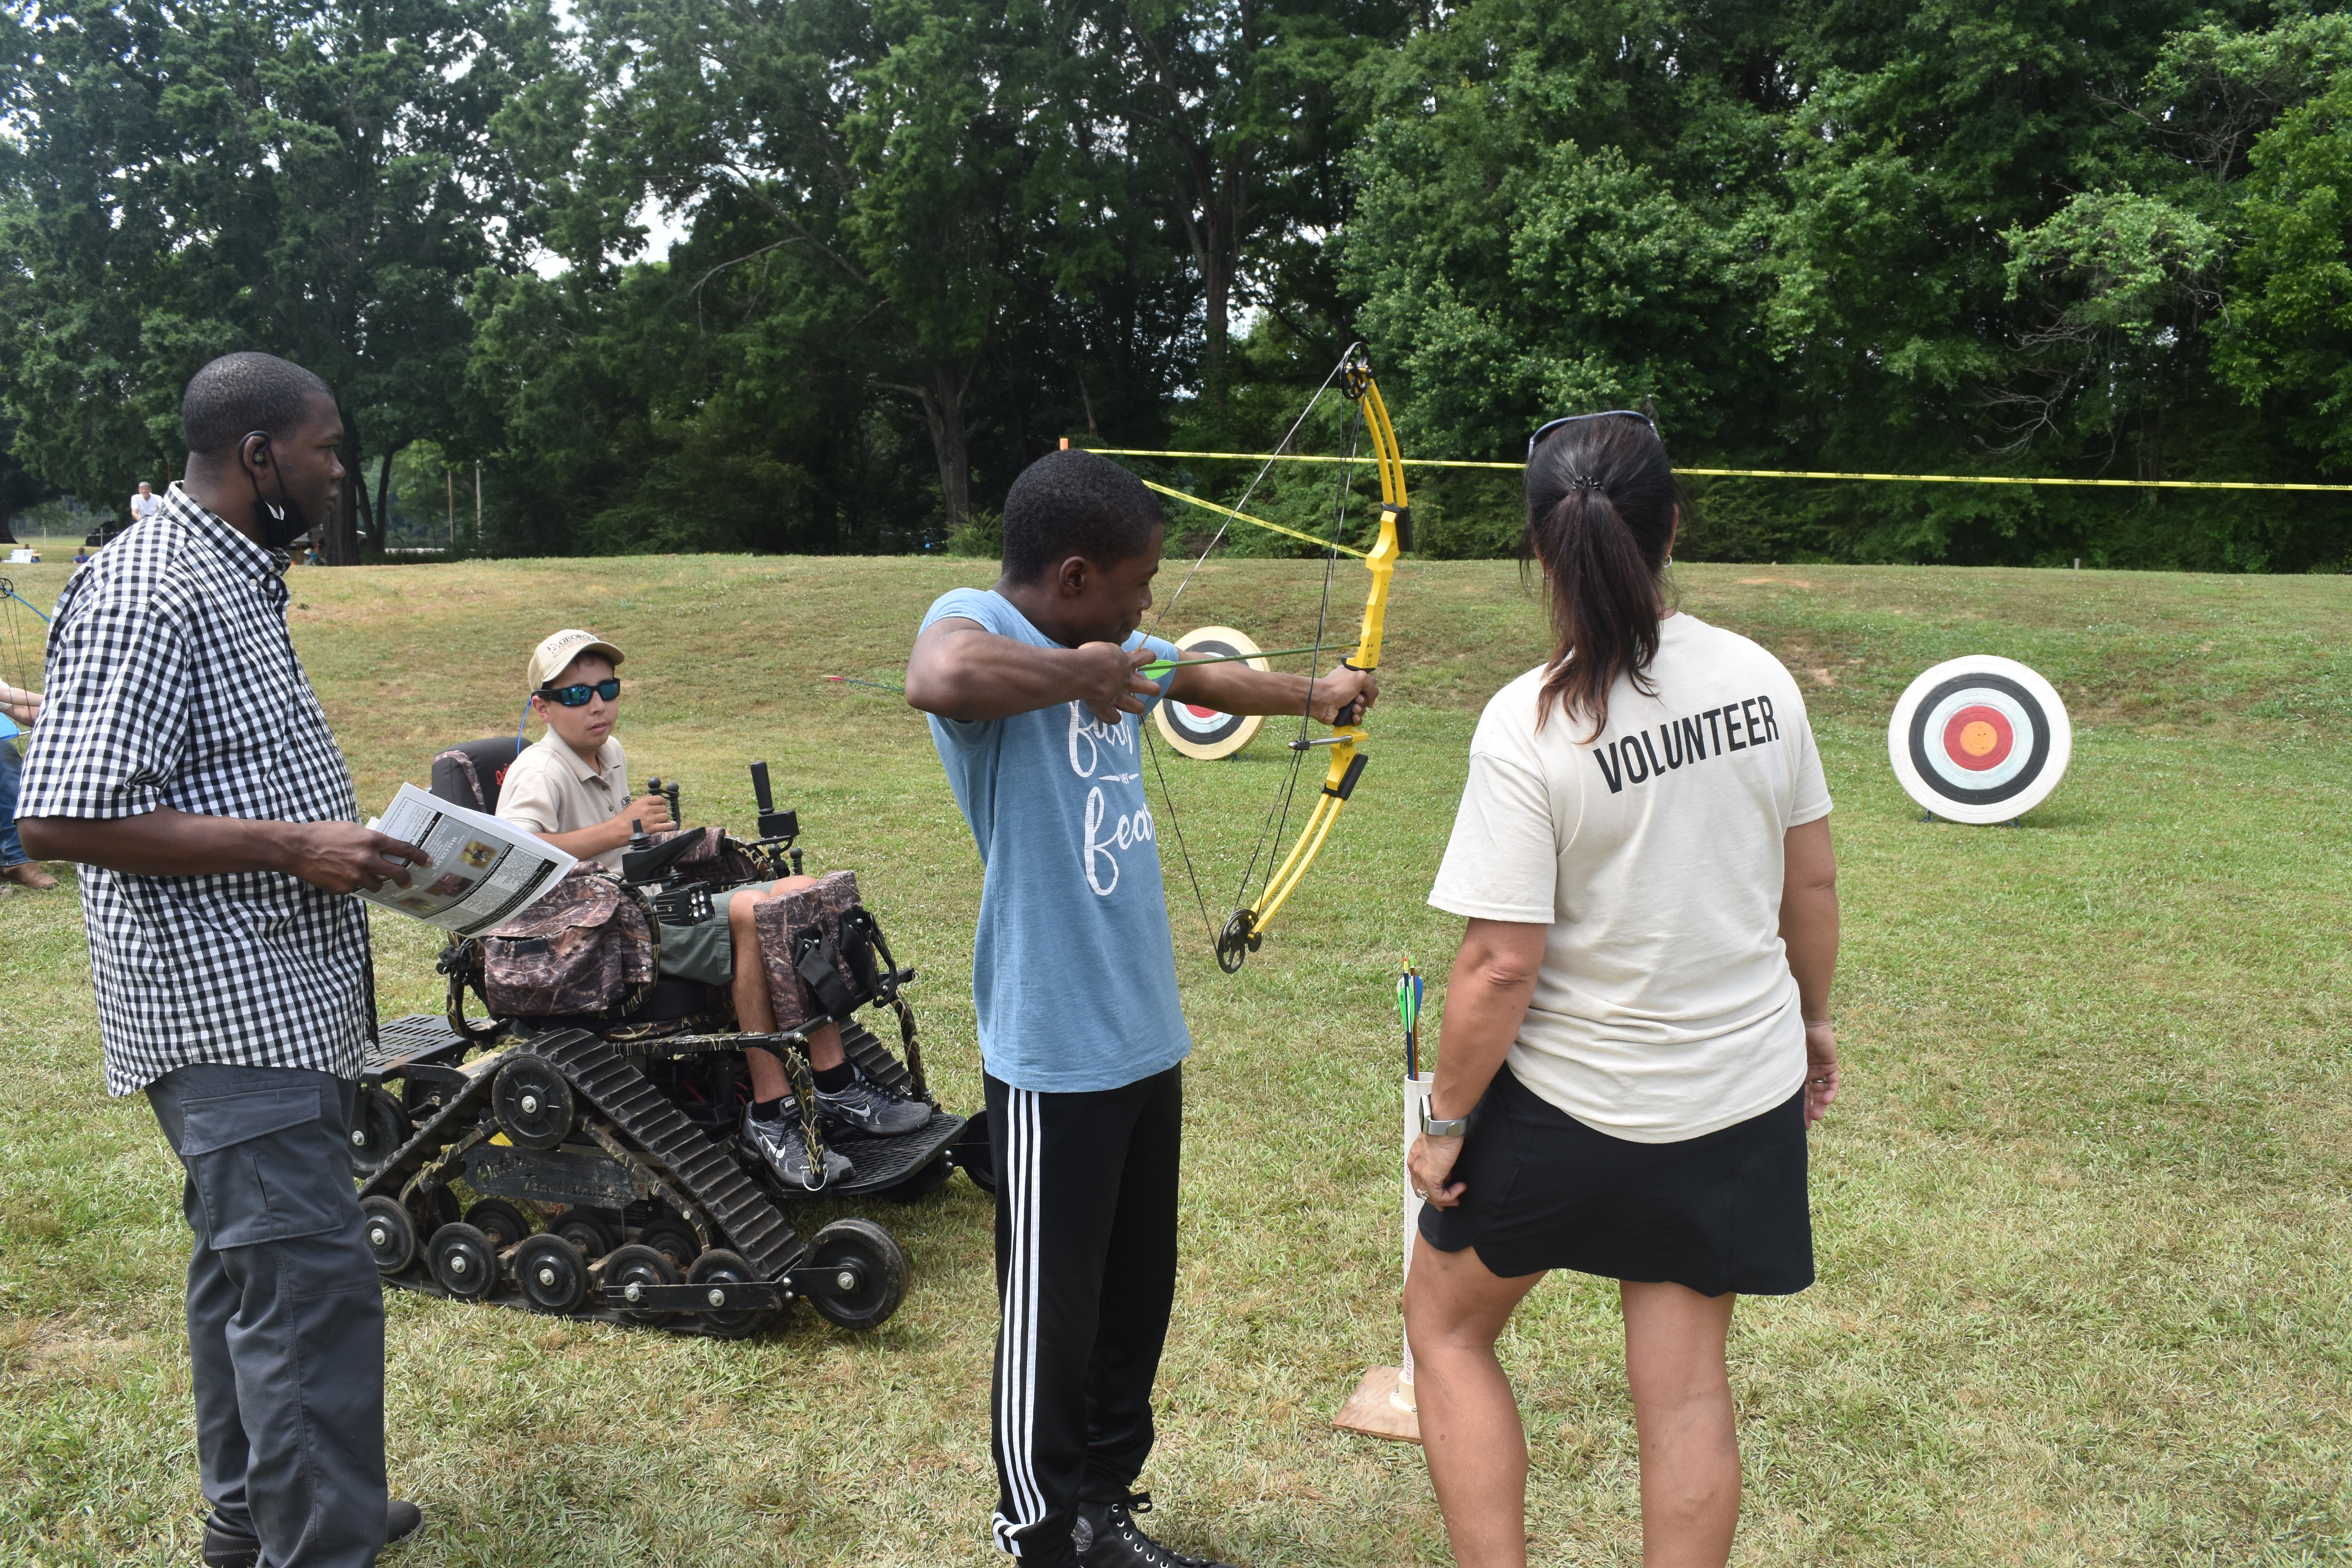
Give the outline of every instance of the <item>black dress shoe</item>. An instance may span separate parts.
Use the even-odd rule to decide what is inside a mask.
[[[203,1560],[207,1568],[255,1568],[260,1557],[257,1538],[248,1530],[226,1525],[215,1516],[208,1516],[204,1526]],[[386,1506],[386,1543],[397,1542],[415,1531],[422,1523],[422,1511],[415,1504],[397,1498],[388,1499]]]

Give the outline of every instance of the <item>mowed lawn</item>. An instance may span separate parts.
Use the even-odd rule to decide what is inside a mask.
[[[1717,565],[1678,568],[1682,605],[1773,647],[1808,691],[1834,793],[1847,941],[1837,995],[1847,1093],[1812,1142],[1820,1283],[1799,1298],[1743,1303],[1732,1347],[1748,1487],[1737,1561],[1750,1563],[2291,1563],[2352,1561],[2352,1304],[2345,1279],[2352,1152],[2351,831],[2352,581]],[[1216,971],[1172,830],[1180,827],[1220,921],[1288,758],[1271,733],[1224,764],[1165,759],[1174,805],[1159,812],[1181,973],[1192,1028],[1181,1293],[1163,1377],[1152,1526],[1178,1545],[1249,1564],[1402,1564],[1445,1560],[1419,1450],[1334,1433],[1328,1421],[1364,1368],[1397,1354],[1396,964],[1420,963],[1436,1015],[1458,924],[1424,906],[1482,700],[1543,654],[1542,615],[1507,563],[1407,564],[1398,574],[1371,768],[1333,843],[1262,952],[1235,978]],[[985,1430],[992,1307],[988,1200],[962,1180],[916,1207],[875,1206],[913,1257],[913,1289],[884,1331],[853,1339],[804,1312],[761,1342],[732,1345],[393,1295],[389,1303],[391,1469],[429,1524],[389,1563],[436,1564],[984,1564],[993,1487]],[[527,649],[556,626],[593,626],[628,649],[624,730],[635,773],[681,780],[688,819],[750,826],[744,763],[765,758],[801,812],[814,869],[850,866],[914,963],[935,1079],[953,1108],[976,1104],[978,1071],[967,981],[980,870],[920,721],[893,696],[822,679],[897,679],[921,606],[944,587],[992,575],[970,561],[699,557],[296,572],[294,632],[371,809],[447,742],[512,729]],[[68,891],[1,900],[0,1562],[192,1563],[198,1512],[178,1291],[185,1246],[175,1166],[143,1104],[103,1098],[79,913]],[[1562,1277],[1535,1294],[1503,1346],[1534,1440],[1533,1560],[1549,1564],[1639,1561],[1633,1443],[1611,1289]],[[1923,824],[1889,773],[1884,724],[1897,692],[1928,663],[1974,650],[2023,658],[2057,682],[2078,722],[2072,775],[2017,831]],[[1205,571],[1169,624],[1235,623],[1276,647],[1312,640],[1320,568],[1233,562]],[[377,921],[385,1013],[439,1007],[423,928]],[[1128,974],[1071,973],[1072,1012],[1118,997]],[[46,606],[64,574],[47,565],[11,572]],[[1361,576],[1348,568],[1335,595],[1350,637]]]

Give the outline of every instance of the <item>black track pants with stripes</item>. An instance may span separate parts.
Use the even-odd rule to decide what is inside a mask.
[[[997,1183],[996,1253],[1001,1310],[992,1394],[993,1447],[1001,1487],[993,1533],[998,1547],[1043,1568],[1076,1564],[1070,1538],[1079,1503],[1119,1500],[1139,1475],[1153,1441],[1150,1396],[1174,1296],[1181,1123],[1181,1066],[1113,1090],[1041,1094],[986,1078],[985,1091]]]

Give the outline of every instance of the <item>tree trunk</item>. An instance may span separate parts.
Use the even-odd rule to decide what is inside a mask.
[[[1213,222],[1206,226],[1210,241],[1198,258],[1204,288],[1204,379],[1210,410],[1221,428],[1227,412],[1229,327],[1232,268],[1229,253]]]
[[[971,375],[944,362],[933,362],[930,385],[916,390],[932,438],[950,536],[962,530],[971,520],[968,439],[963,404]]]
[[[14,508],[6,497],[5,490],[0,490],[0,544],[14,545],[18,542],[11,529]]]
[[[377,552],[380,556],[389,546],[388,533],[391,519],[391,478],[395,450],[388,447],[379,461],[379,477],[375,494],[377,528],[373,536]]]
[[[355,565],[359,561],[357,536],[360,515],[360,490],[363,483],[361,475],[359,426],[347,408],[342,411],[345,439],[343,450],[347,477],[341,490],[341,500],[333,518],[324,521],[320,531],[320,553],[326,564],[332,566]]]

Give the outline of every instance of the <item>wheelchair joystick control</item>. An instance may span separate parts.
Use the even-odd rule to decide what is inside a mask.
[[[780,812],[775,809],[767,763],[761,761],[749,764],[758,814],[758,831],[761,839],[783,840],[787,845],[797,837],[798,828],[796,813],[789,810]]]
[[[652,839],[643,827],[642,819],[633,817],[631,825],[632,833],[628,847],[633,850],[643,850],[652,847]]]

